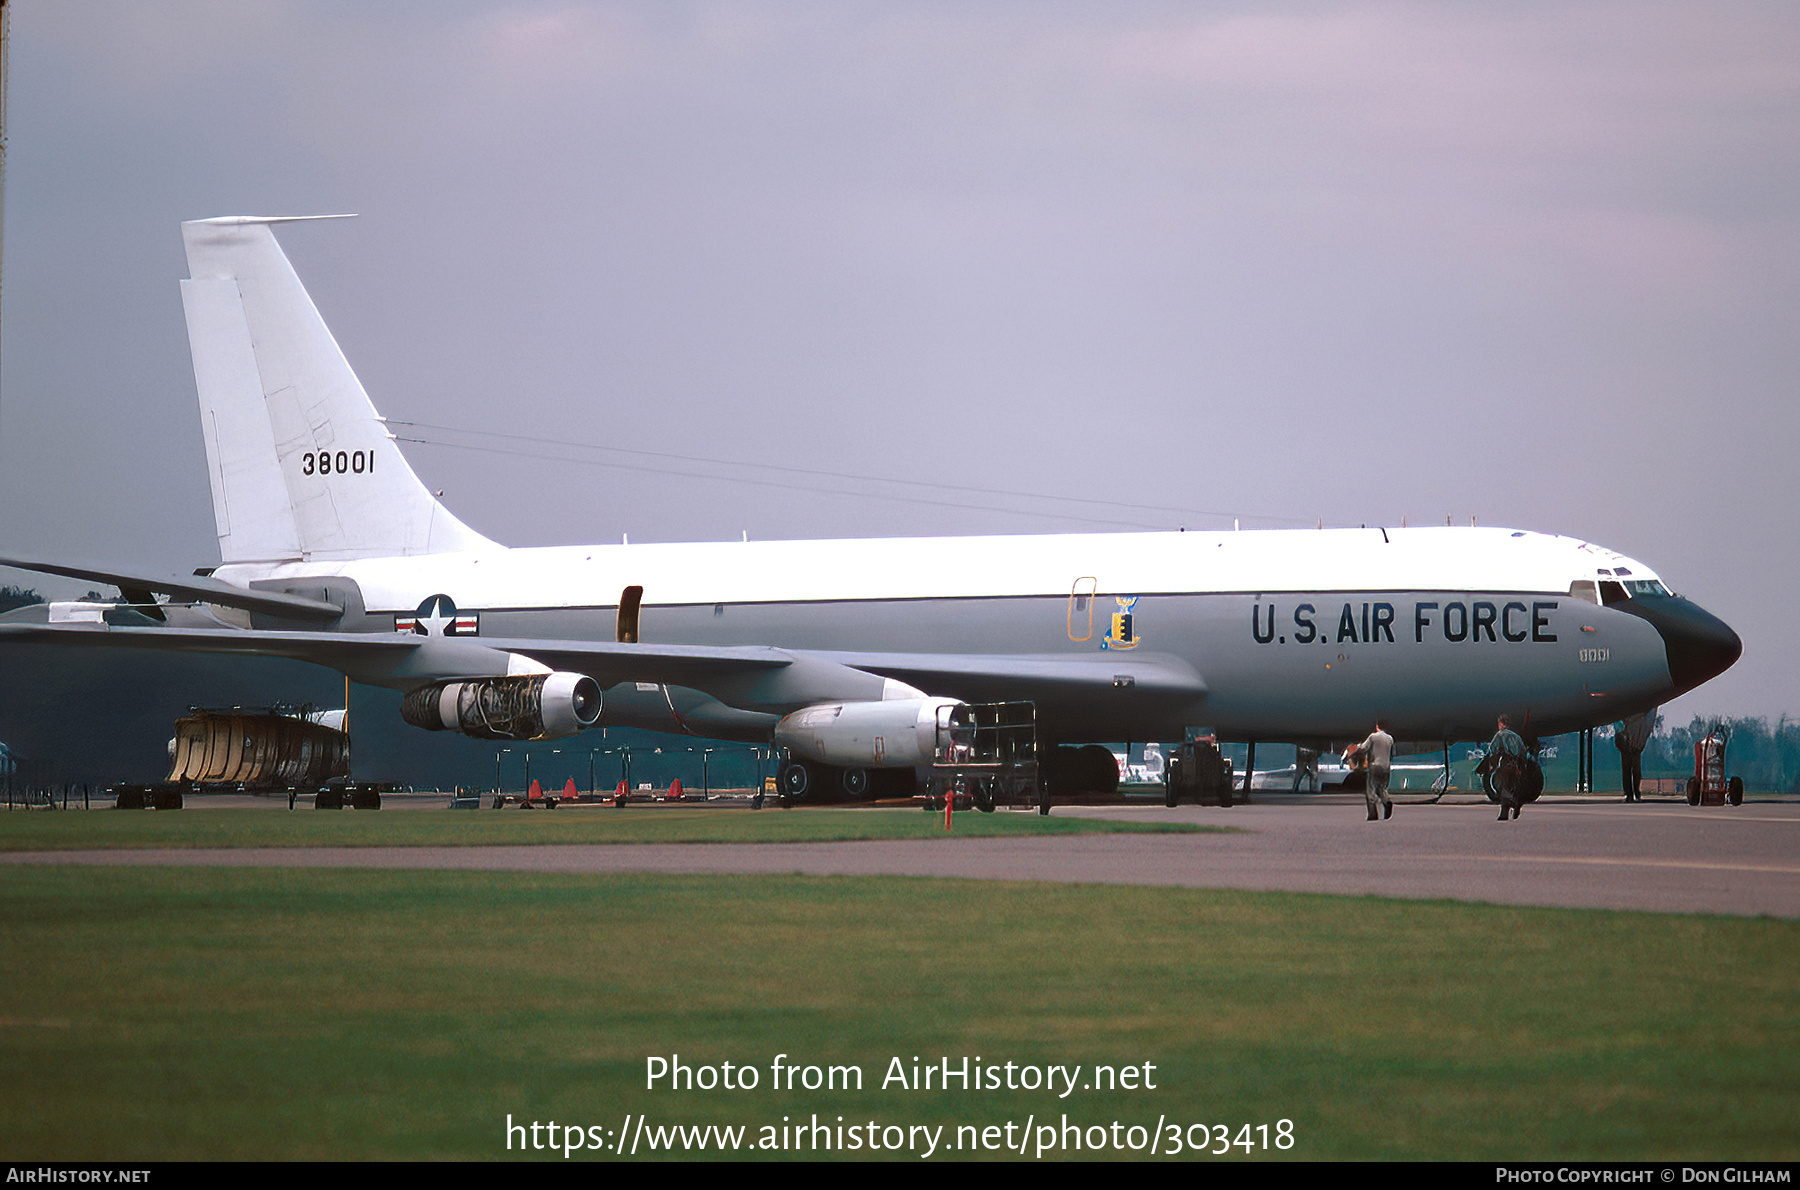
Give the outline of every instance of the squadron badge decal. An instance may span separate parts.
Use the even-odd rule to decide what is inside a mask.
[[[1102,650],[1126,650],[1134,648],[1140,643],[1135,631],[1133,607],[1140,597],[1114,596],[1118,609],[1111,617],[1109,629],[1099,645]]]

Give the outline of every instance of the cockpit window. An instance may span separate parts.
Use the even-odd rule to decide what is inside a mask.
[[[1608,606],[1641,596],[1672,597],[1672,592],[1659,580],[1619,580],[1602,578],[1597,581],[1581,579],[1572,582],[1568,593],[1573,598]]]

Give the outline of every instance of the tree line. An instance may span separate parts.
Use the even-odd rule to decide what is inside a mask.
[[[23,588],[15,585],[0,586],[0,615],[18,608],[42,603],[43,599],[35,590]]]

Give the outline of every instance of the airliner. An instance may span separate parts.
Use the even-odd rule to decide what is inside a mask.
[[[117,584],[131,608],[56,605],[41,623],[0,622],[0,639],[294,657],[400,692],[408,723],[490,739],[554,739],[604,724],[786,747],[785,790],[864,793],[931,763],[937,726],[969,703],[1031,702],[1041,748],[1090,741],[1175,740],[1202,724],[1223,740],[1289,742],[1322,749],[1363,736],[1380,716],[1399,740],[1442,742],[1485,738],[1502,712],[1536,736],[1577,730],[1650,709],[1724,672],[1742,652],[1738,635],[1636,560],[1577,538],[1506,528],[1421,527],[602,545],[507,549],[466,526],[417,479],[277,242],[272,228],[293,218],[221,217],[182,224],[190,275],[182,283],[221,562],[182,576],[136,574],[58,559],[0,558],[5,565]]]

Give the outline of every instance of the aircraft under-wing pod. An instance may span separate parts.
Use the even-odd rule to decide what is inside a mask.
[[[552,738],[607,724],[787,746],[793,786],[869,788],[869,774],[930,764],[934,726],[960,703],[1034,702],[1041,742],[1181,738],[1190,725],[1210,724],[1222,739],[1305,743],[1361,738],[1380,715],[1400,740],[1485,739],[1500,712],[1544,735],[1605,723],[1656,706],[1728,669],[1742,649],[1730,627],[1670,589],[1644,564],[1581,540],[1502,528],[1391,528],[615,545],[506,549],[466,527],[417,480],[274,238],[276,218],[224,217],[182,225],[191,277],[182,282],[222,563],[185,577],[136,575],[63,561],[0,558],[3,564],[118,584],[136,610],[53,604],[43,622],[0,621],[0,640],[283,656],[330,666],[358,681],[404,690],[403,714],[417,726],[495,739]]]

